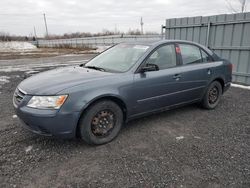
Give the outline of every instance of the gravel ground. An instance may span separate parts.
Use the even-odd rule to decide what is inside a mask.
[[[126,124],[116,139],[110,143],[100,146],[89,146],[80,140],[61,140],[35,135],[22,128],[18,119],[14,114],[12,103],[12,95],[16,86],[28,75],[55,67],[53,63],[57,66],[63,66],[76,63],[90,58],[89,54],[79,56],[69,56],[40,59],[35,59],[0,61],[0,172],[0,187],[105,187],[205,187],[209,188],[224,187],[250,187],[250,90],[231,88],[223,97],[218,107],[211,111],[204,110],[195,105],[188,106],[132,121]],[[41,62],[45,65],[40,66]],[[25,71],[21,70],[26,67]]]

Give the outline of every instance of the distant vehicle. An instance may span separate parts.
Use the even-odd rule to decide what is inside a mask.
[[[38,74],[27,79],[20,83],[14,94],[13,101],[16,113],[25,126],[36,133],[44,135],[52,135],[66,138],[70,138],[78,136],[90,144],[103,144],[109,142],[117,136],[124,122],[126,122],[134,118],[192,103],[201,103],[202,106],[208,109],[214,109],[219,102],[222,95],[230,86],[232,75],[232,65],[229,61],[221,59],[214,53],[205,47],[198,44],[186,41],[168,40],[167,41],[138,43],[121,43],[105,51],[88,62],[84,65],[72,67],[59,68]]]

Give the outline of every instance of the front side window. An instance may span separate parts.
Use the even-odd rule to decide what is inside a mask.
[[[151,54],[149,58],[147,59],[146,64],[154,64],[158,66],[160,70],[168,68],[175,67],[176,65],[176,56],[175,49],[174,45],[166,45],[159,48]]]
[[[114,72],[125,72],[129,70],[138,60],[146,51],[149,47],[149,46],[144,45],[124,44],[120,44],[113,47],[99,55],[94,58],[86,64],[85,63],[85,67],[94,68],[92,67],[97,68],[100,70]]]
[[[182,61],[184,65],[189,64],[197,63],[201,63],[202,61],[201,53],[199,48],[195,46],[186,44],[179,44],[180,52],[181,50]]]

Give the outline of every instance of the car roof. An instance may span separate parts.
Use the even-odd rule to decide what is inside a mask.
[[[178,43],[186,43],[195,44],[200,46],[200,44],[190,41],[184,40],[168,40],[160,39],[158,40],[148,40],[142,41],[126,42],[121,42],[124,44],[129,44],[142,45],[146,45],[151,46],[158,45],[162,44],[175,42]]]
[[[162,44],[173,43],[183,43],[195,45],[200,47],[206,51],[211,55],[213,55],[213,52],[211,50],[204,46],[198,43],[190,41],[184,40],[170,40],[160,39],[158,40],[148,40],[142,41],[126,42],[121,42],[124,44],[128,44],[141,45],[154,46],[158,46]]]

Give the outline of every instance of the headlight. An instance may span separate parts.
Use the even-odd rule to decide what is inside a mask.
[[[63,104],[67,98],[69,96],[65,95],[60,95],[62,96],[33,96],[30,100],[27,105],[29,107],[41,109],[59,109]]]

